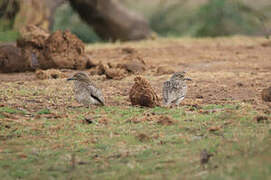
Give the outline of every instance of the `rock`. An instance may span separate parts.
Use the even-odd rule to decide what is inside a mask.
[[[269,88],[263,89],[261,94],[262,96],[263,101],[270,102],[271,102],[271,85]]]
[[[150,107],[160,106],[159,98],[158,97],[154,90],[151,86],[149,82],[145,79],[139,76],[138,76],[134,78],[134,82],[135,82],[130,91],[129,96],[130,100],[132,105],[136,105]]]

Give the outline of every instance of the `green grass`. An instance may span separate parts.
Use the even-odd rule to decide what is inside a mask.
[[[188,107],[174,108],[170,109],[158,107],[152,109],[135,107],[98,107],[90,110],[82,107],[69,109],[67,106],[64,110],[68,116],[57,118],[43,118],[36,120],[27,120],[32,124],[12,124],[10,129],[0,128],[0,137],[6,137],[0,148],[0,176],[4,179],[84,179],[92,178],[97,179],[184,179],[268,179],[271,175],[269,158],[271,154],[269,142],[271,137],[269,127],[263,123],[257,124],[253,119],[256,113],[249,105],[230,104],[226,105],[206,105],[201,109],[221,109],[221,111],[203,113],[199,110],[187,111]],[[145,114],[167,115],[176,120],[176,124],[167,126],[157,124],[156,120],[133,123],[126,121],[132,118],[139,118],[147,115]],[[199,163],[199,152],[205,148],[215,155],[204,170]],[[93,118],[94,123],[88,124],[82,122],[87,114]],[[18,113],[17,110],[1,107],[0,112]],[[137,138],[139,134],[145,134],[149,140],[141,141]],[[47,109],[42,109],[37,114],[46,115],[52,113]],[[220,130],[213,132],[208,130],[212,126],[220,126]],[[72,168],[72,155],[75,155],[75,168]],[[108,120],[107,124],[100,122],[104,117]]]
[[[3,112],[13,114],[19,113],[24,114],[25,112],[24,111],[11,108],[7,107],[0,107],[0,113]]]
[[[0,42],[12,42],[16,41],[16,39],[20,36],[19,32],[14,31],[10,30],[6,31],[0,31]]]
[[[0,99],[5,100],[1,102],[0,113],[0,177],[5,180],[18,179],[123,179],[203,179],[211,180],[216,179],[270,179],[271,175],[271,149],[270,145],[271,135],[270,123],[266,122],[256,123],[255,117],[264,113],[248,103],[240,102],[234,102],[226,104],[203,104],[195,107],[185,106],[170,108],[159,107],[151,108],[143,108],[126,105],[97,107],[79,107],[73,105],[75,100],[72,95],[72,84],[67,84],[65,79],[26,81],[22,84],[15,82],[2,82],[0,89]],[[200,152],[205,148],[214,155],[204,169],[200,164]],[[162,125],[157,122],[161,116],[169,116],[176,122],[171,125]],[[127,97],[116,97],[111,98],[119,103],[126,101]],[[85,122],[86,116],[92,123]],[[271,117],[270,113],[264,115]],[[75,161],[71,160],[74,155]],[[131,121],[135,119],[142,121]]]
[[[38,110],[38,114],[50,114],[50,110],[48,109],[43,109],[39,111]]]

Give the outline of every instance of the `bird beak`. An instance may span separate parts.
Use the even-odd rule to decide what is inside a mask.
[[[193,80],[190,78],[184,78],[184,80],[191,81]]]
[[[73,77],[69,78],[68,77],[67,81],[75,80],[75,78]]]

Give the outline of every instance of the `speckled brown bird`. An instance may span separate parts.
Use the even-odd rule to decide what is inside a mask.
[[[67,79],[68,81],[72,80],[76,81],[74,83],[74,92],[76,100],[80,103],[84,104],[85,106],[94,105],[105,105],[105,102],[103,94],[101,90],[95,86],[93,82],[90,79],[87,74],[83,73],[84,72],[80,72],[75,74],[71,78]]]
[[[153,88],[151,86],[149,82],[145,79],[139,76],[138,76],[134,78],[134,82],[135,82],[130,91],[129,96],[132,105],[137,105],[141,106],[152,107],[159,106],[160,104],[159,99]]]
[[[163,103],[165,106],[174,105],[179,105],[181,101],[185,98],[187,90],[186,80],[192,80],[189,78],[185,78],[185,76],[186,72],[184,71],[180,72],[178,72],[174,73],[170,79],[169,81],[164,82],[163,90],[162,95],[163,93]]]

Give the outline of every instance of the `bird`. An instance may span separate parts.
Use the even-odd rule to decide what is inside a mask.
[[[212,158],[213,154],[208,152],[206,149],[203,149],[200,154],[200,163],[204,168],[204,165],[208,163],[210,158],[211,156]]]
[[[187,90],[186,80],[192,80],[189,78],[185,78],[186,71],[180,71],[182,72],[177,72],[172,75],[170,79],[164,82],[163,87],[162,93],[163,97],[163,104],[166,106],[173,105],[177,105],[177,107],[184,98],[185,98]]]
[[[82,72],[75,73],[72,77],[67,79],[67,81],[75,80],[74,81],[74,91],[75,97],[77,101],[78,102],[86,106],[95,105],[100,105],[104,106],[105,104],[105,100],[102,91],[98,88],[95,85],[90,79],[87,74],[86,74]]]

